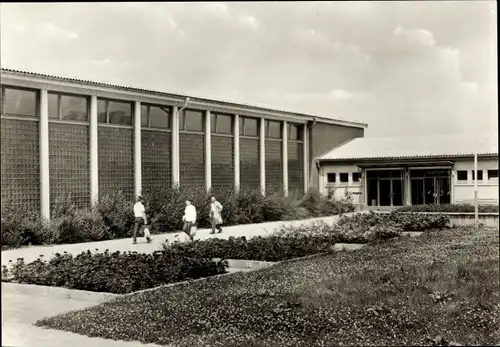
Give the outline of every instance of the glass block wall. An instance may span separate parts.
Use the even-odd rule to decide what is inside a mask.
[[[10,199],[14,205],[21,206],[25,206],[37,212],[40,210],[39,140],[39,121],[33,121],[5,119],[1,118],[1,199],[3,203]]]
[[[266,193],[283,193],[283,178],[282,155],[282,140],[271,140],[267,139],[265,145],[265,156],[266,154],[265,163],[266,189]]]
[[[143,193],[150,191],[167,187],[171,187],[172,181],[171,158],[171,133],[162,131],[146,130],[141,130],[141,143],[142,175],[142,185]]]
[[[288,144],[288,190],[290,194],[295,193],[304,193],[304,175],[303,152],[303,143],[294,141],[288,141],[287,146]]]
[[[240,138],[240,189],[260,189],[260,164],[259,155],[260,151],[259,140],[260,139]]]
[[[211,154],[212,186],[213,193],[223,190],[234,188],[234,140],[232,136],[220,136],[213,134],[211,136]]]
[[[90,206],[90,163],[89,140],[89,126],[58,123],[51,122],[49,125],[49,154],[50,176],[50,200],[52,207],[57,197],[67,196],[70,195],[75,204],[80,207],[86,207]]]
[[[100,126],[98,129],[98,144],[99,166],[99,194],[116,193],[121,190],[132,202],[134,198],[134,180],[133,137],[133,129],[106,127]]]
[[[180,175],[180,185],[183,187],[196,187],[200,188],[205,187],[205,156],[204,152],[205,150],[205,139],[203,134],[184,133],[180,133],[179,139]]]

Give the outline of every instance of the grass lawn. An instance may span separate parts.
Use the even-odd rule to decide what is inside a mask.
[[[91,308],[41,320],[36,325],[75,332],[86,335],[125,340],[136,340],[174,346],[289,346],[386,345],[443,345],[454,343],[465,345],[494,345],[500,342],[499,230],[485,228],[479,231],[468,229],[457,229],[426,234],[416,239],[405,238],[389,241],[354,252],[344,252],[281,265],[259,271],[215,278],[174,288],[162,288],[120,299]]]

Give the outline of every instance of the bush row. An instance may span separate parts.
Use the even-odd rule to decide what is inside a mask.
[[[295,227],[291,226],[283,227],[270,237],[239,238],[198,240],[184,243],[178,242],[163,244],[163,249],[150,255],[133,252],[98,253],[84,252],[74,257],[68,254],[58,254],[48,262],[40,259],[28,264],[21,259],[9,269],[3,265],[2,280],[31,284],[55,286],[93,291],[117,293],[126,293],[179,281],[215,275],[226,271],[227,261],[213,261],[212,258],[257,260],[264,261],[281,261],[329,251],[336,242],[350,242],[363,243],[388,239],[398,236],[405,230],[415,230],[426,231],[445,228],[450,220],[444,215],[402,214],[398,213],[382,214],[372,212],[367,214],[356,214],[352,217],[341,217],[337,223],[330,225],[323,222],[318,222],[308,226]]]
[[[133,229],[133,202],[120,193],[100,197],[96,208],[77,208],[70,196],[57,198],[52,207],[52,220],[43,221],[38,213],[10,205],[2,200],[1,222],[2,232],[2,248],[12,248],[28,244],[59,244],[106,240],[131,236]],[[285,197],[277,194],[263,196],[259,190],[219,190],[216,198],[225,206],[222,212],[225,225],[232,225],[284,220],[289,220],[332,215],[353,210],[352,202],[348,199],[336,202],[322,197],[317,191],[312,190],[300,198],[296,196]],[[144,193],[145,205],[149,221],[153,226],[152,231],[164,232],[181,230],[186,200],[190,200],[196,206],[198,214],[198,228],[209,227],[210,223],[209,219],[210,193],[204,189],[176,188],[166,188]]]
[[[48,262],[40,258],[33,262],[27,264],[20,258],[10,269],[6,265],[2,265],[2,281],[9,282],[52,286],[91,291],[123,294],[189,279],[195,279],[225,273],[228,265],[226,261],[214,261],[204,258],[195,258],[183,256],[178,253],[157,251],[152,254],[139,254],[135,252],[122,253],[116,252],[92,253],[88,250],[74,257],[69,254],[57,254]]]
[[[425,205],[405,206],[398,209],[397,208],[397,212],[439,212],[443,213],[474,212],[476,208],[471,204],[445,204],[441,205],[433,204],[429,204]],[[479,205],[478,208],[479,212],[486,213],[499,213],[499,205]]]

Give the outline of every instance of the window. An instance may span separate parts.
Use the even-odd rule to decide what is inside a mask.
[[[335,183],[336,181],[336,173],[328,173],[327,175],[327,179],[328,183]]]
[[[349,177],[348,173],[340,173],[340,182],[343,183],[347,183],[348,181],[348,175]]]
[[[233,125],[232,120],[232,116],[228,115],[212,113],[211,116],[211,132],[214,133],[227,134],[231,134],[233,133],[232,126]]]
[[[133,125],[132,108],[132,103],[128,102],[106,100],[98,99],[98,123],[106,123],[120,125]]]
[[[266,137],[271,138],[281,138],[281,124],[283,123],[276,121],[272,121],[266,120]]]
[[[86,97],[78,96],[60,95],[60,119],[67,120],[88,121],[88,100]]]
[[[302,141],[302,125],[294,124],[290,124],[289,122],[288,127],[288,140],[301,141]]]
[[[479,181],[483,181],[483,172],[482,170],[478,170],[477,173],[478,171],[478,176],[477,180]],[[475,172],[473,169],[472,171],[472,179],[474,182],[475,178]]]
[[[180,130],[199,131],[203,131],[203,113],[202,111],[192,110],[185,109],[182,114],[180,118]]]
[[[468,172],[465,170],[458,170],[457,173],[457,180],[460,181],[467,181],[468,179]]]
[[[84,96],[76,96],[52,93],[48,93],[48,98],[49,118],[52,119],[68,120],[79,121],[88,121],[88,98]]]
[[[108,101],[107,109],[108,115],[109,124],[126,125],[132,125],[132,103],[113,101]]]
[[[148,115],[149,107],[145,105],[141,104],[141,127],[147,127],[149,126]]]
[[[167,106],[149,106],[149,111],[148,115],[149,119],[149,126],[152,128],[158,128],[169,129],[170,127],[171,112],[171,108]]]
[[[107,123],[107,101],[105,100],[98,100],[98,122],[101,123]]]
[[[240,118],[240,125],[239,123],[240,129],[240,135],[247,136],[258,136],[259,134],[258,124],[258,120],[253,118],[241,117]]]
[[[498,169],[496,170],[488,170],[488,180],[498,180],[499,174]]]
[[[48,99],[49,119],[59,119],[59,95],[51,93],[48,93]]]
[[[359,182],[360,180],[361,174],[358,172],[353,172],[352,175],[352,181],[355,182]]]
[[[8,88],[3,88],[2,91],[2,113],[7,115],[18,116],[24,116],[37,117],[37,92],[28,90]]]

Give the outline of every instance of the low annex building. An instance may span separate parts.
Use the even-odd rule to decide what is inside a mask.
[[[347,192],[351,193],[357,204],[361,207],[384,209],[406,205],[464,203],[474,203],[474,154],[478,154],[478,168],[477,179],[479,204],[498,204],[499,199],[498,182],[498,134],[482,134],[478,137],[471,134],[463,135],[441,135],[421,137],[383,138],[355,138],[317,157],[316,162],[320,172],[318,182],[321,192],[340,198]]]
[[[321,153],[350,139],[363,136],[367,124],[312,115],[128,87],[7,69],[1,69],[1,200],[38,210],[45,218],[50,218],[51,206],[57,197],[70,195],[79,206],[90,206],[102,194],[122,191],[132,202],[135,195],[167,186],[181,186],[202,187],[215,191],[226,188],[256,188],[264,192],[301,193],[318,182],[318,172],[314,159]]]

